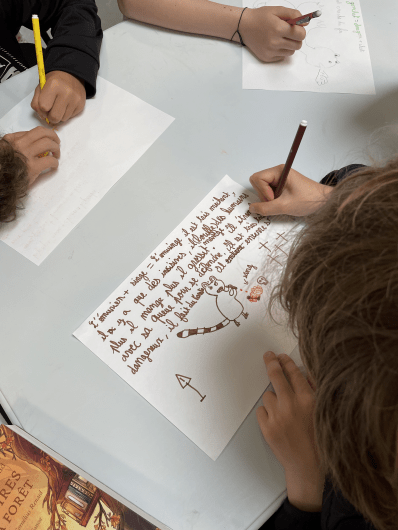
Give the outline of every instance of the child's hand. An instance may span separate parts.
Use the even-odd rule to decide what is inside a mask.
[[[294,54],[295,51],[300,49],[303,41],[306,35],[305,29],[300,26],[288,24],[284,19],[290,19],[302,16],[299,11],[283,7],[270,7],[264,6],[258,8],[250,9],[246,9],[242,17],[240,24],[240,32],[244,43],[262,62],[276,62]]]
[[[3,137],[7,142],[11,144],[14,149],[26,157],[29,183],[31,185],[42,172],[48,169],[56,169],[59,164],[58,159],[60,155],[60,141],[58,136],[53,130],[39,126],[30,131],[26,131],[8,134]],[[48,151],[48,156],[38,157]]]
[[[296,216],[305,216],[314,212],[327,200],[328,194],[332,191],[332,187],[320,184],[306,177],[293,169],[290,170],[288,177],[281,195],[275,200],[273,190],[278,184],[284,165],[282,164],[253,174],[250,178],[250,182],[258,194],[260,199],[265,202],[253,203],[250,206],[250,212],[266,216],[284,214]]]
[[[294,361],[284,354],[278,356],[269,351],[264,356],[267,372],[275,391],[266,391],[263,396],[263,402],[264,406],[257,409],[257,419],[264,437],[276,457],[284,468],[287,486],[287,492],[290,503],[300,509],[306,511],[320,511],[322,504],[322,496],[325,476],[320,469],[314,439],[313,413],[314,405],[314,392]]]
[[[41,91],[40,85],[37,86],[30,106],[37,112],[44,122],[47,117],[51,124],[56,124],[60,122],[65,122],[79,113],[84,109],[86,98],[86,93],[84,83],[74,76],[68,73],[60,71],[52,71],[46,75],[46,83]]]

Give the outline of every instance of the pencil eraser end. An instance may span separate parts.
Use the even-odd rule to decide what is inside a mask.
[[[307,126],[307,121],[306,120],[302,120],[300,124],[300,125],[305,126]]]
[[[321,16],[322,15],[322,11],[321,10],[317,10],[316,12],[315,10],[314,16],[317,17]]]

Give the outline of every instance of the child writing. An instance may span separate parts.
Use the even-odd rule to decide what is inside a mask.
[[[0,5],[0,82],[4,82],[14,75],[36,64],[34,45],[19,45],[16,36],[22,25],[32,29],[31,19],[33,14],[39,15],[42,38],[47,41],[47,49],[43,50],[46,75],[46,83],[42,90],[37,86],[31,103],[32,107],[44,121],[46,117],[53,124],[68,120],[83,110],[86,99],[94,96],[96,89],[96,79],[99,67],[99,54],[102,38],[101,22],[98,16],[95,0],[43,0],[39,2],[32,0],[1,0]],[[52,40],[46,33],[50,28],[52,33]]]
[[[301,357],[310,375],[308,381],[289,357],[268,352],[263,357],[274,391],[265,392],[262,405],[257,412],[258,421],[265,439],[285,470],[288,497],[277,512],[262,526],[263,530],[349,530],[365,529],[392,530],[398,528],[398,468],[397,464],[398,400],[398,158],[381,167],[352,166],[329,175],[318,184],[291,169],[284,191],[278,199],[273,198],[273,188],[278,182],[283,165],[254,174],[251,181],[262,201],[251,205],[250,211],[264,215],[286,214],[307,216],[305,227],[291,249],[282,280],[272,299],[280,301],[289,314],[290,327],[297,333]]]
[[[96,90],[96,81],[99,65],[99,55],[102,39],[101,23],[97,13],[96,0],[43,0],[39,3],[32,0],[1,0],[0,5],[0,83],[5,82],[13,76],[36,64],[34,44],[19,44],[16,36],[22,25],[32,29],[31,19],[33,14],[39,15],[42,38],[47,41],[47,47],[44,51],[46,83],[41,91],[39,83],[34,93],[31,105],[43,121],[48,119],[51,125],[68,121],[83,110],[87,98],[94,97]],[[0,223],[14,220],[21,200],[27,193],[28,188],[42,171],[57,168],[60,154],[59,138],[53,130],[41,126],[34,129],[6,135],[0,139]],[[52,33],[51,40],[46,33],[50,28]],[[40,157],[47,150],[48,156]]]
[[[118,4],[121,11],[125,16],[139,21],[179,31],[216,37],[240,43],[246,46],[263,62],[274,62],[282,60],[301,48],[306,33],[303,27],[288,24],[285,20],[295,18],[301,15],[299,11],[283,7],[275,7],[265,6],[257,8],[244,8],[225,5],[208,0],[118,0]]]

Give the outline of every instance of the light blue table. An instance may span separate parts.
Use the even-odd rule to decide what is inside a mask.
[[[293,167],[317,181],[331,170],[353,162],[367,162],[365,150],[377,127],[398,122],[398,41],[396,34],[398,11],[396,0],[385,0],[376,4],[370,0],[361,0],[376,84],[377,96],[251,91],[241,89],[241,47],[224,41],[180,35],[126,21],[106,31],[101,54],[101,76],[175,117],[175,122],[38,268],[6,245],[0,242],[0,301],[1,355],[0,387],[26,430],[174,530],[256,530],[283,500],[284,482],[281,466],[270,456],[252,412],[215,463],[71,335],[74,330],[192,209],[226,173],[247,187],[249,176],[255,171],[284,162],[300,120],[307,119],[309,127]],[[37,82],[37,69],[32,69],[0,85],[0,117],[33,90]],[[264,497],[271,490],[279,500],[265,512]],[[115,116],[115,127],[123,117]]]

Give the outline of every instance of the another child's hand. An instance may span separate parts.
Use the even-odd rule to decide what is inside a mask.
[[[37,86],[30,106],[37,112],[42,120],[48,119],[51,124],[56,124],[60,122],[65,122],[79,113],[84,109],[86,98],[86,93],[84,83],[74,76],[68,73],[61,71],[52,71],[46,75],[46,83],[41,91],[40,85]]]
[[[38,126],[30,131],[26,131],[8,134],[3,137],[7,142],[11,144],[14,150],[22,154],[26,159],[27,163],[29,184],[31,185],[42,172],[48,169],[56,169],[59,164],[58,159],[60,156],[60,140],[56,133],[52,130],[42,126]],[[49,155],[38,157],[47,151]]]
[[[300,509],[306,511],[320,511],[322,504],[322,497],[325,476],[320,469],[314,438],[313,414],[315,401],[314,392],[296,364],[289,356],[282,354],[277,357],[274,353],[269,351],[264,356],[267,372],[275,391],[266,391],[263,396],[263,406],[257,409],[257,419],[264,437],[276,457],[284,468],[287,486],[287,492],[290,503]]]
[[[334,188],[315,182],[291,168],[281,196],[274,200],[274,189],[279,181],[284,165],[282,164],[253,174],[250,178],[250,182],[263,202],[253,203],[250,206],[251,213],[259,214],[264,216],[284,214],[296,216],[305,216],[310,214],[317,210],[327,199],[328,195]]]
[[[252,9],[247,8],[243,14],[240,24],[240,33],[244,43],[262,62],[274,62],[282,60],[286,57],[293,55],[295,51],[299,50],[306,35],[305,29],[300,26],[288,24],[285,20],[299,17],[301,14],[299,11],[283,7],[272,7],[265,6]]]

